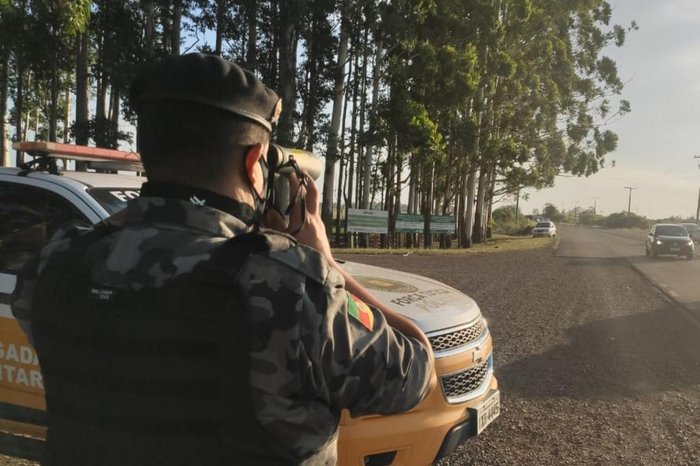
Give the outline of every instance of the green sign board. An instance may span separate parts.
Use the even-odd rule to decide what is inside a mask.
[[[347,209],[347,232],[370,233],[388,233],[388,211],[369,210],[357,209]]]
[[[396,232],[405,233],[423,233],[424,229],[424,219],[423,215],[415,214],[407,214],[399,213],[396,217]],[[451,216],[432,216],[431,218],[430,229],[431,233],[442,234],[455,232],[455,219]]]

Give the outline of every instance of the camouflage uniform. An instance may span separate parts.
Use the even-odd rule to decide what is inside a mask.
[[[91,301],[88,312],[100,314],[103,306],[122,300],[120,311],[126,313],[138,292],[165,288],[182,289],[183,279],[213,260],[219,251],[236,238],[256,237],[258,246],[238,264],[229,264],[236,276],[226,283],[243,313],[248,352],[247,366],[250,403],[254,416],[272,445],[278,446],[280,464],[335,464],[337,431],[341,409],[347,408],[353,416],[402,412],[415,406],[426,392],[433,366],[422,344],[393,330],[380,312],[368,308],[345,291],[343,277],[315,250],[298,244],[289,236],[272,231],[249,234],[249,227],[236,217],[220,210],[175,199],[143,197],[131,201],[123,215],[110,220],[109,233],[87,240],[91,233],[76,229],[56,235],[19,279],[12,309],[18,320],[32,322],[32,332],[41,326],[34,324],[36,301],[40,294],[53,293],[43,312],[50,314],[52,301],[60,309],[61,291],[40,286],[46,271],[64,255],[76,248],[81,248],[79,269],[89,284],[82,299]],[[202,309],[181,311],[195,314],[221,305],[201,286]],[[120,320],[111,326],[126,333],[130,322]],[[107,372],[100,359],[84,364]],[[41,363],[52,356],[38,344]],[[61,332],[62,321],[52,322],[54,332]],[[65,326],[81,325],[80,319],[67,321]],[[366,311],[361,320],[357,313],[357,306]],[[163,361],[154,364],[154,371],[160,371]],[[229,454],[228,459],[239,464],[245,464]],[[269,452],[255,451],[251,454],[278,455]],[[63,272],[59,270],[50,276],[61,277]],[[52,403],[49,399],[48,409],[51,420]],[[124,338],[134,338],[132,329]],[[51,394],[51,383],[47,383],[47,394]],[[73,341],[79,341],[85,335],[77,335]],[[37,344],[41,334],[34,332]],[[98,375],[107,379],[115,374]]]

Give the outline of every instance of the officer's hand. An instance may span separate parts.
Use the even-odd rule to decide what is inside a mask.
[[[287,231],[295,236],[299,243],[312,247],[319,251],[331,264],[333,260],[329,242],[326,233],[325,227],[321,219],[319,208],[319,196],[317,188],[313,180],[308,174],[304,173],[306,187],[300,183],[300,181],[295,174],[290,175],[289,179],[290,185],[290,192],[293,194],[300,190],[299,194],[290,214],[289,224]],[[303,197],[304,203],[300,202]]]

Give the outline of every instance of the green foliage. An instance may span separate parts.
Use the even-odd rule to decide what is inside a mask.
[[[516,207],[513,205],[508,205],[494,210],[492,214],[493,220],[493,229],[495,233],[499,233],[511,236],[529,236],[535,224],[520,212],[519,211],[516,219]]]
[[[558,222],[563,221],[565,217],[564,213],[560,212],[555,205],[551,204],[552,203],[547,203],[541,212],[541,216],[549,219],[554,222]]]
[[[633,213],[620,212],[611,214],[605,218],[603,225],[610,228],[648,228],[651,222],[643,216],[639,216]]]

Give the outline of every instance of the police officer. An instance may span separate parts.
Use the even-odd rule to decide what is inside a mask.
[[[297,236],[261,227],[269,175],[266,161],[271,130],[281,110],[280,98],[245,69],[218,57],[200,54],[169,57],[143,70],[132,83],[130,98],[138,114],[138,142],[148,181],[126,210],[91,229],[74,229],[58,234],[20,276],[12,305],[17,318],[28,321],[44,375],[48,417],[46,465],[241,465],[335,464],[339,415],[344,408],[354,415],[397,413],[412,408],[423,398],[433,377],[432,356],[426,337],[411,322],[386,308],[336,265],[317,209],[318,195],[314,182],[303,175],[292,187],[306,202],[296,202],[288,228]]]

